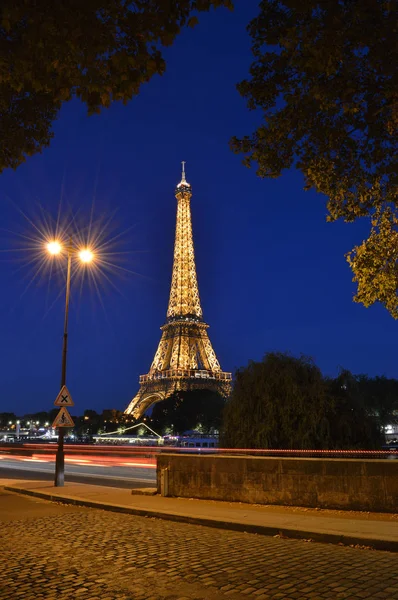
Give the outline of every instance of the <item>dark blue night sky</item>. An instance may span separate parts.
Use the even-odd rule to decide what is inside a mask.
[[[44,276],[24,293],[29,279],[29,252],[6,252],[25,246],[17,233],[34,236],[34,229],[17,208],[36,221],[41,209],[56,216],[63,188],[63,206],[71,206],[82,221],[89,218],[94,196],[96,215],[113,214],[111,236],[120,231],[121,265],[135,272],[137,276],[120,270],[111,277],[115,287],[104,281],[100,300],[92,288],[74,286],[71,306],[68,385],[76,404],[75,415],[86,409],[125,408],[138,388],[138,375],[147,372],[156,349],[166,313],[171,275],[176,205],[174,189],[180,178],[180,160],[187,160],[187,178],[193,187],[192,212],[199,285],[205,320],[210,324],[209,334],[224,371],[231,371],[253,359],[261,359],[266,351],[278,350],[311,355],[325,373],[333,375],[341,365],[355,373],[384,374],[398,377],[397,354],[398,345],[397,324],[380,305],[367,309],[352,302],[354,287],[344,254],[367,235],[368,222],[351,225],[342,223],[326,224],[325,198],[304,190],[301,174],[289,170],[278,180],[261,180],[228,149],[229,137],[249,133],[260,116],[249,112],[234,85],[246,76],[251,61],[250,42],[245,27],[257,10],[257,1],[244,1],[232,13],[224,9],[202,16],[198,27],[184,32],[166,53],[167,73],[142,88],[142,93],[127,106],[116,105],[99,116],[87,117],[85,107],[75,100],[64,107],[55,126],[55,137],[50,147],[14,172],[7,171],[0,176],[1,246],[0,340],[1,345],[0,410],[22,413],[51,409],[59,388],[63,318],[63,295],[55,277]]]

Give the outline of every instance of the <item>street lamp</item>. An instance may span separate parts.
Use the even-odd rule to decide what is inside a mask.
[[[57,255],[61,253],[62,249],[62,248],[61,244],[57,241],[52,241],[47,244],[47,249],[50,255]]]
[[[88,249],[84,249],[79,252],[79,259],[84,263],[88,263],[92,261],[93,259],[93,253]]]
[[[69,237],[69,243],[64,247],[60,241],[56,240],[52,240],[47,243],[47,252],[52,256],[64,256],[66,253],[67,261],[66,288],[64,325],[61,374],[61,381],[60,390],[66,385],[67,348],[68,342],[68,328],[69,308],[71,277],[71,272],[72,258],[75,257],[84,264],[92,262],[94,258],[93,252],[88,248],[76,248],[73,243],[72,237]],[[54,486],[59,487],[64,486],[64,427],[58,427],[58,443],[56,457]]]

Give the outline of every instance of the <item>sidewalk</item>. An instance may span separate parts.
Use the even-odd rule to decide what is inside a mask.
[[[369,546],[375,549],[398,552],[398,514],[371,513],[348,511],[309,509],[297,507],[267,506],[204,500],[162,497],[154,494],[150,487],[147,494],[132,493],[131,490],[84,484],[68,483],[62,488],[55,488],[52,483],[45,481],[20,481],[0,479],[0,486],[11,492],[19,493],[54,501],[148,517],[165,519],[227,529],[267,535],[278,535],[282,537],[303,539],[336,544]]]

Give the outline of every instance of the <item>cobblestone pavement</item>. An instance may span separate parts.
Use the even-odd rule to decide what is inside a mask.
[[[5,519],[0,525],[0,599],[47,600],[236,600],[244,598],[251,600],[279,600],[398,599],[398,558],[396,554],[227,531],[193,525],[75,507],[60,507],[57,514],[50,510],[48,514],[30,512],[28,503],[34,500],[26,498],[27,508],[12,521]]]

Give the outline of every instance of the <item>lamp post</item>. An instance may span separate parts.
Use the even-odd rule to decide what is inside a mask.
[[[69,309],[71,278],[72,256],[76,254],[82,263],[90,263],[93,259],[93,253],[88,249],[78,249],[74,247],[72,237],[70,237],[69,242],[66,248],[67,262],[66,284],[65,305],[62,357],[61,378],[60,390],[66,385],[67,349],[68,351],[68,331]],[[58,427],[58,441],[55,465],[55,474],[54,483],[55,487],[64,487],[64,427]],[[63,248],[60,242],[55,240],[47,244],[47,249],[50,254],[54,256],[63,254]]]

